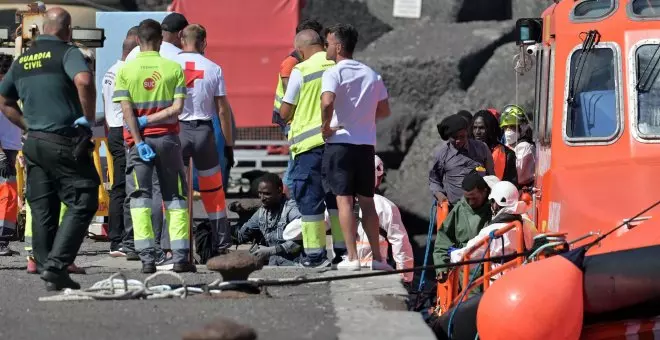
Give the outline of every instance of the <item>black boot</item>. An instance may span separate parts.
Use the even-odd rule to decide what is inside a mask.
[[[58,291],[66,288],[75,289],[79,289],[81,288],[80,284],[72,280],[66,271],[59,272],[55,272],[47,270],[44,270],[41,274],[40,278],[46,282],[46,287],[47,291]]]
[[[175,263],[172,270],[177,273],[188,272],[195,273],[196,271],[196,266],[187,262],[183,263]]]
[[[156,265],[153,263],[143,263],[142,269],[142,273],[149,274],[155,273],[157,269],[156,270]]]

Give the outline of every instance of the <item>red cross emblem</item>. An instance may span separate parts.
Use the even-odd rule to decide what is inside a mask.
[[[186,62],[185,65],[184,73],[186,82],[186,87],[189,88],[193,88],[194,86],[194,81],[197,79],[203,79],[204,77],[204,71],[202,70],[196,70],[195,67],[195,62]]]

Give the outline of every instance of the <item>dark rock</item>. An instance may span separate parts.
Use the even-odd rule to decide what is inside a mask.
[[[457,16],[457,22],[484,21],[489,21],[494,20],[499,21],[512,19],[512,0],[464,0]],[[527,0],[528,2],[534,0]]]
[[[357,51],[362,49],[385,33],[393,28],[370,13],[366,3],[358,0],[307,0],[305,6],[302,11],[302,18],[312,18],[317,20],[322,23],[325,27],[339,23],[351,24],[358,30],[359,38],[357,46]]]
[[[405,102],[412,104],[415,109],[424,110],[430,109],[435,101],[448,90],[458,88],[468,88],[476,75],[489,58],[496,47],[512,39],[513,22],[480,22],[445,24],[433,22],[429,20],[421,20],[415,24],[389,32],[373,43],[356,57],[371,66],[382,75],[391,97],[397,97]]]
[[[166,10],[168,5],[173,1],[169,0],[135,0],[135,2],[140,11],[162,11]]]
[[[228,319],[218,319],[212,324],[208,324],[201,330],[193,331],[185,333],[182,338],[184,340],[253,340],[257,339],[257,334],[254,329],[237,323]]]
[[[457,17],[464,0],[431,0],[422,2],[421,18],[427,18],[436,22],[449,23],[456,22]],[[371,14],[392,27],[401,27],[413,24],[420,19],[393,17],[393,0],[360,0],[366,3]]]
[[[209,270],[220,272],[224,281],[242,280],[246,280],[251,273],[262,268],[263,266],[262,261],[258,258],[254,256],[247,251],[238,250],[222,255],[211,258],[206,265]]]
[[[517,19],[522,18],[540,18],[543,11],[547,8],[552,5],[553,1],[551,0],[509,0],[512,2],[512,6],[513,18]]]
[[[389,102],[392,115],[378,122],[377,127],[377,141],[376,152],[383,161],[386,169],[398,168],[427,116],[428,112],[415,109],[413,104],[401,101],[397,98],[390,98]]]
[[[512,104],[517,104],[522,107],[529,113],[534,109],[534,95],[535,71],[533,67],[535,62],[535,58],[525,54],[529,59],[531,69],[522,75],[518,75],[518,100],[516,100],[516,73],[514,70],[514,55],[521,52],[514,42],[498,47],[493,56],[483,68],[472,85],[468,90],[469,103],[468,110],[473,110],[473,112],[479,109],[492,107],[501,110],[505,105]]]

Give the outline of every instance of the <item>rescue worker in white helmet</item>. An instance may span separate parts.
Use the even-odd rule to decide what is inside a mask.
[[[534,224],[526,213],[529,208],[526,202],[520,200],[520,195],[518,190],[515,185],[507,181],[499,181],[493,176],[488,176],[486,182],[492,185],[489,197],[490,207],[493,213],[493,217],[489,225],[480,230],[479,234],[468,242],[463,248],[456,250],[451,253],[451,262],[458,262],[463,260],[463,257],[467,250],[485,238],[487,238],[491,232],[496,231],[507,226],[511,223],[517,221],[521,223],[523,227],[522,230],[524,234],[524,243],[523,248],[528,249],[532,247],[534,237],[538,234]],[[492,240],[490,248],[490,257],[507,255],[515,253],[517,249],[520,232],[520,228],[513,228],[502,235]],[[479,259],[483,257],[486,245],[485,245],[471,254],[469,259]],[[492,269],[501,264],[493,264]],[[498,277],[494,276],[493,280]]]
[[[535,160],[535,149],[528,136],[529,132],[529,124],[524,112],[519,106],[513,105],[508,105],[502,112],[500,120],[500,126],[504,132],[504,137],[505,145],[514,151],[516,155],[516,168],[517,172],[518,188],[533,186],[534,182]]]

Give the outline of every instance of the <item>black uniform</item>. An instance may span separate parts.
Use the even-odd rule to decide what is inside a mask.
[[[67,279],[66,268],[73,263],[90,223],[98,208],[98,189],[100,181],[89,152],[74,155],[74,151],[81,138],[81,132],[73,126],[75,120],[83,115],[81,105],[73,78],[80,72],[91,72],[79,49],[53,36],[42,35],[37,38],[32,47],[14,62],[0,85],[0,95],[10,99],[21,100],[23,104],[22,108],[28,131],[23,150],[26,162],[27,178],[26,198],[31,207],[33,223],[33,249],[38,268],[44,280],[52,282]],[[60,202],[64,203],[68,208],[58,229]]]

